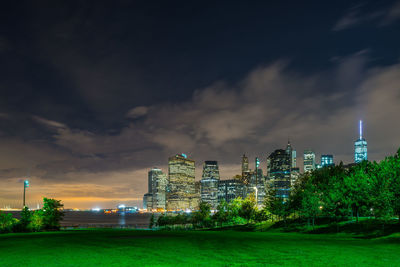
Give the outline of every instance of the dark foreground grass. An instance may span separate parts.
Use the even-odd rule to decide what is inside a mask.
[[[0,266],[140,266],[229,266],[233,265],[242,266],[344,266],[400,266],[400,235],[392,235],[387,237],[375,239],[367,239],[353,238],[347,235],[302,234],[296,233],[264,232],[210,231],[167,232],[159,231],[106,230],[73,230],[49,233],[7,234],[0,235]]]

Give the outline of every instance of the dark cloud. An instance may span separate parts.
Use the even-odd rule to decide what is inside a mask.
[[[364,12],[364,8],[369,5],[365,4],[360,4],[353,7],[348,10],[344,16],[339,19],[333,27],[333,31],[339,31],[347,29],[358,26],[365,23],[374,23],[378,26],[385,26],[393,23],[400,18],[400,2],[395,2],[392,6],[388,7],[387,6],[378,8],[373,11]]]
[[[128,114],[127,112],[126,117],[135,119],[136,118],[142,117],[148,113],[148,107],[144,106],[138,106],[128,111]]]

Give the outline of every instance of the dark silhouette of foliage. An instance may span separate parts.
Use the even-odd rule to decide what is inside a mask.
[[[43,219],[43,228],[46,230],[59,230],[60,228],[60,221],[61,221],[64,214],[62,210],[63,206],[61,202],[61,200],[57,200],[53,199],[43,198],[43,202],[44,204],[41,212],[39,213],[42,215]]]
[[[251,194],[246,198],[244,199],[239,210],[238,215],[248,221],[254,218],[256,211],[256,203],[255,198],[253,194]]]

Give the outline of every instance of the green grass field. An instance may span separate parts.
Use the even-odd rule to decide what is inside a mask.
[[[345,234],[336,235],[266,232],[208,231],[183,231],[177,232],[155,231],[111,230],[72,230],[68,231],[45,233],[13,234],[0,234],[0,266],[146,266],[261,266],[265,265],[272,266],[400,266],[400,235],[396,234],[384,238],[370,239],[354,238]]]

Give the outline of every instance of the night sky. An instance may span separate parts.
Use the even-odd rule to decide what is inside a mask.
[[[395,152],[400,146],[400,1],[308,1],[229,1],[216,3],[208,1],[6,1],[0,7],[0,206],[21,207],[23,182],[28,175],[31,185],[27,194],[27,204],[34,208],[43,196],[61,199],[67,208],[112,208],[117,204],[140,205],[143,194],[147,192],[147,171],[156,165],[166,172],[168,157],[178,153],[185,153],[196,162],[196,179],[200,180],[202,163],[206,160],[218,160],[220,167],[221,179],[227,179],[240,172],[241,157],[244,152],[250,157],[252,169],[254,156],[260,157],[264,171],[266,158],[274,149],[284,148],[289,138],[299,157],[307,147],[316,151],[318,161],[321,154],[333,154],[336,162],[353,162],[354,142],[358,136],[358,120],[364,120],[369,159],[378,161]],[[297,161],[302,168],[302,158]]]

